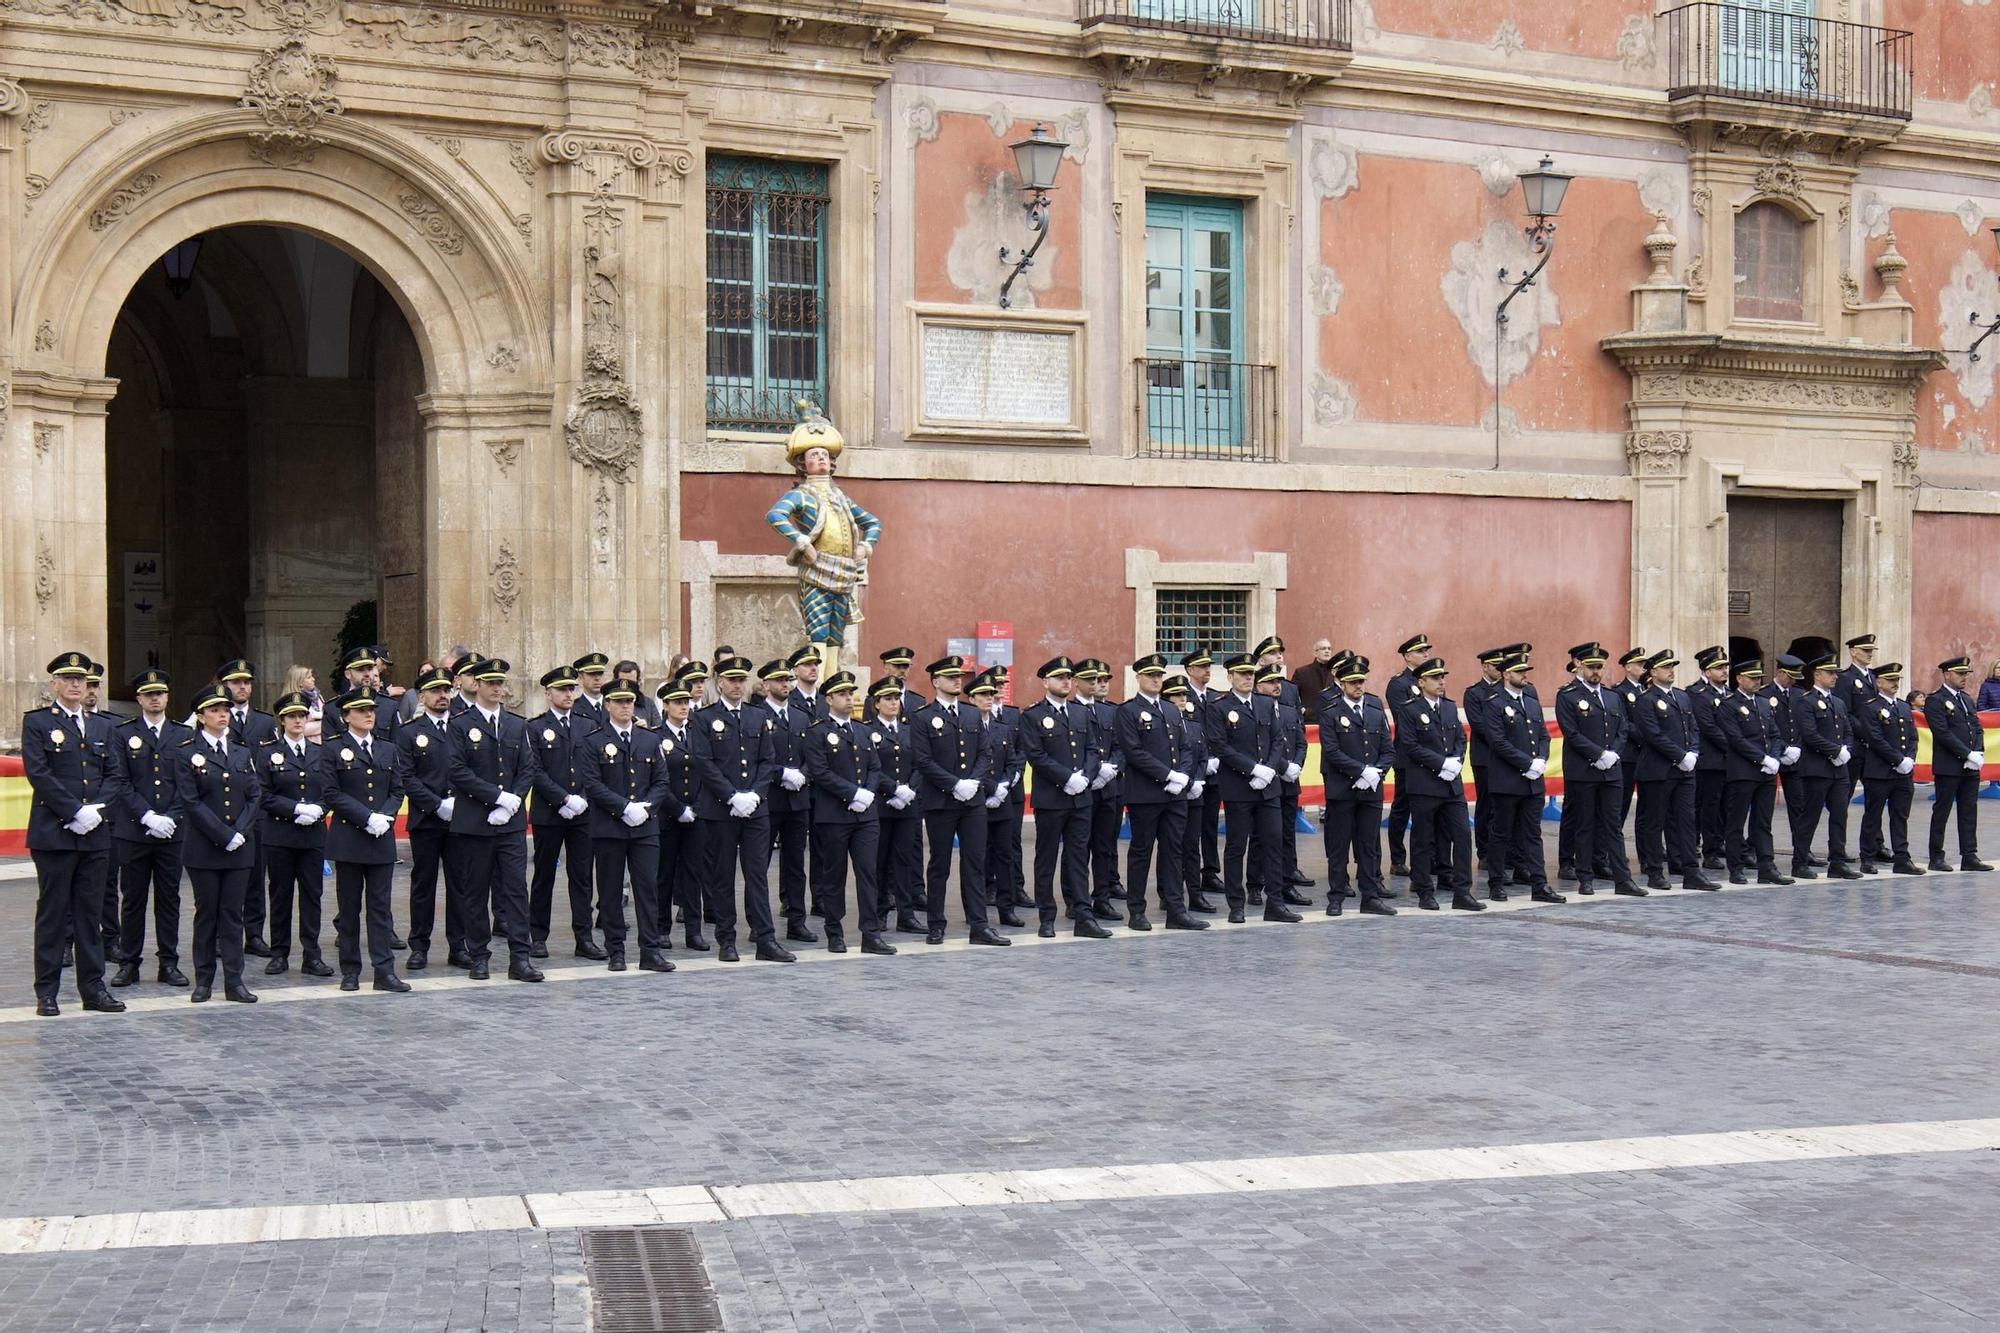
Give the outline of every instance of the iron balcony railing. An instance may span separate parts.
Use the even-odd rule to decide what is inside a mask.
[[[1276,366],[1203,359],[1190,360],[1147,358],[1138,363],[1142,410],[1140,457],[1276,463],[1280,458],[1280,417]]]
[[[1911,32],[1703,1],[1668,11],[1669,97],[1720,96],[1842,112],[1908,119],[1912,115]]]
[[[1080,0],[1080,25],[1110,24],[1175,32],[1198,37],[1351,50],[1351,0]]]

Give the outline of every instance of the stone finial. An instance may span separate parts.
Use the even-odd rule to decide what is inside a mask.
[[[1646,280],[1649,285],[1662,285],[1672,282],[1671,268],[1674,254],[1679,243],[1672,230],[1666,212],[1655,213],[1655,227],[1642,243],[1653,269]]]
[[[1900,290],[1900,284],[1909,266],[1909,261],[1898,251],[1895,233],[1889,230],[1885,238],[1885,248],[1875,261],[1873,267],[1883,286],[1880,301],[1887,303],[1906,303],[1906,299]]]

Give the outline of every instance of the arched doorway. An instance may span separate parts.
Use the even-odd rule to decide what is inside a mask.
[[[129,676],[149,665],[163,666],[190,692],[221,661],[242,651],[260,666],[267,698],[290,663],[310,665],[329,686],[342,624],[359,620],[374,640],[398,645],[413,669],[424,648],[423,425],[418,405],[426,377],[417,338],[396,300],[369,270],[335,245],[299,229],[248,224],[215,229],[178,245],[135,282],[112,326],[105,371],[120,384],[105,420],[110,694],[123,699]]]

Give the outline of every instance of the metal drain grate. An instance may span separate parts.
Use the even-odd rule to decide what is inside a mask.
[[[601,1333],[719,1333],[723,1326],[716,1299],[691,1228],[651,1226],[586,1229],[580,1233],[586,1272],[594,1296],[593,1327]]]

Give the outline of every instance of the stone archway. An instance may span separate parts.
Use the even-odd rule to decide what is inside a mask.
[[[283,168],[247,155],[244,140],[263,121],[237,110],[198,116],[151,136],[119,160],[74,167],[53,178],[35,212],[48,228],[19,238],[21,280],[14,305],[12,403],[4,454],[18,478],[0,508],[0,551],[9,570],[33,572],[0,587],[0,615],[33,631],[9,638],[0,670],[0,715],[16,716],[31,700],[44,659],[60,646],[100,644],[111,592],[107,575],[104,411],[117,386],[104,375],[111,334],[129,292],[166,250],[185,237],[250,223],[298,230],[339,248],[369,272],[402,310],[422,359],[422,521],[441,555],[423,570],[424,643],[408,645],[412,660],[447,635],[473,642],[517,642],[531,607],[519,581],[532,530],[560,528],[568,481],[554,429],[547,342],[512,227],[389,136],[364,124],[325,124],[311,156]]]

